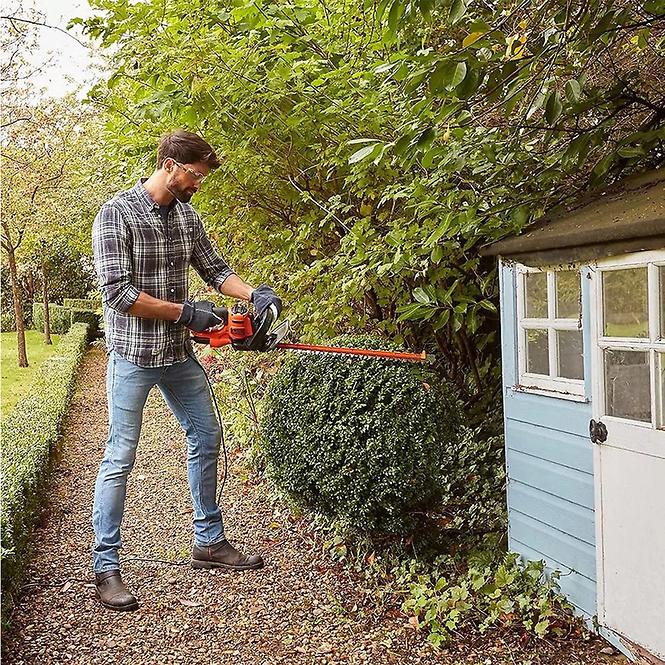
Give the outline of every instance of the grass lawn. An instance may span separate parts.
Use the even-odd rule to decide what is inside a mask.
[[[53,345],[45,345],[43,341],[43,332],[34,330],[26,330],[26,345],[29,366],[25,368],[19,368],[17,362],[17,341],[15,332],[0,333],[1,347],[1,411],[3,419],[8,415],[23,395],[28,392],[35,378],[41,363],[49,356],[54,353],[61,335],[52,335]]]

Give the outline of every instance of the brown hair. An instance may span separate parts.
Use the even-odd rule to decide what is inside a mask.
[[[164,135],[160,140],[157,155],[157,169],[161,168],[166,158],[171,158],[182,163],[204,162],[212,171],[220,166],[220,162],[212,147],[204,140],[196,134],[185,130],[179,129]]]

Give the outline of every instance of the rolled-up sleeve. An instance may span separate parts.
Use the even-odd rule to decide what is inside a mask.
[[[228,265],[213,246],[205,231],[199,217],[197,220],[197,236],[194,242],[192,252],[191,263],[203,280],[208,284],[219,290],[224,281],[235,272]]]
[[[110,205],[106,205],[101,208],[94,221],[92,237],[93,243],[94,262],[103,301],[106,306],[121,312],[127,312],[138,298],[140,292],[132,283],[132,269],[131,238],[127,227],[118,209]]]

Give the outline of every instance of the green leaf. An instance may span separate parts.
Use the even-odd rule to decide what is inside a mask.
[[[426,246],[431,246],[437,242],[446,232],[450,225],[450,216],[446,216],[429,238],[426,242]]]
[[[471,68],[467,72],[462,82],[456,87],[455,92],[460,99],[467,99],[473,95],[478,89],[482,80],[479,70],[475,68]]]
[[[417,147],[421,149],[428,147],[432,142],[436,136],[436,132],[434,128],[429,127],[421,133],[416,142]]]
[[[394,34],[398,33],[397,32],[398,25],[403,14],[405,9],[405,5],[403,4],[402,0],[394,0],[389,12],[388,23],[389,30]]]
[[[563,108],[558,91],[552,91],[549,95],[546,103],[545,114],[547,121],[550,125],[554,124],[561,114]]]
[[[550,623],[548,619],[543,619],[538,622],[534,628],[534,631],[539,638],[544,638],[547,633]]]
[[[450,10],[449,17],[449,22],[453,24],[457,23],[465,14],[467,10],[467,5],[466,0],[454,0]]]
[[[653,14],[661,18],[665,11],[665,0],[647,0],[644,4],[642,9],[646,12]]]
[[[439,62],[430,78],[429,84],[433,92],[440,92],[446,89],[452,90],[463,81],[467,73],[467,66],[465,62],[457,62],[453,60],[445,60]]]
[[[433,263],[437,263],[443,258],[444,252],[443,248],[439,245],[436,245],[432,251],[430,255],[430,259]]]
[[[646,152],[642,146],[625,146],[618,149],[617,152],[621,157],[628,158],[641,157],[645,156]]]
[[[420,287],[418,287],[413,290],[413,296],[418,303],[426,304],[430,304],[430,298],[426,292]]]
[[[581,87],[578,81],[574,79],[570,79],[565,86],[566,97],[571,103],[575,103],[579,102],[581,95]]]
[[[368,143],[376,143],[378,139],[374,138],[358,138],[360,139],[355,139],[347,141],[347,145],[354,145]]]
[[[348,163],[353,164],[358,162],[369,157],[380,147],[381,143],[375,143],[364,147],[352,154],[349,158]]]

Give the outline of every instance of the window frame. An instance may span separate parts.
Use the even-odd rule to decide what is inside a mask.
[[[581,295],[582,275],[580,266],[569,266],[557,268],[549,267],[536,268],[516,263],[517,326],[517,367],[518,385],[514,386],[515,390],[537,394],[545,394],[575,401],[586,401],[585,388],[585,360],[584,355],[585,337],[582,322],[583,317]],[[558,365],[557,331],[578,331],[582,333],[583,363],[583,379],[573,379],[556,376]],[[580,281],[580,300],[579,315],[577,319],[556,318],[556,272],[576,272]],[[527,364],[526,331],[534,329],[546,330],[548,337],[548,352],[549,376],[527,372]],[[547,281],[547,318],[527,318],[526,313],[526,276],[530,273],[545,273]]]
[[[597,283],[595,297],[596,312],[594,317],[596,330],[593,380],[597,397],[599,417],[608,422],[616,421],[648,429],[665,430],[665,411],[661,382],[657,380],[665,365],[665,326],[661,326],[661,313],[660,290],[665,288],[665,279],[661,283],[659,268],[665,268],[665,250],[655,250],[629,254],[597,261],[595,268],[597,275]],[[605,385],[605,350],[646,352],[649,358],[651,414],[650,422],[609,415]],[[647,294],[648,336],[640,338],[604,336],[605,313],[604,308],[603,273],[634,268],[647,268]]]

